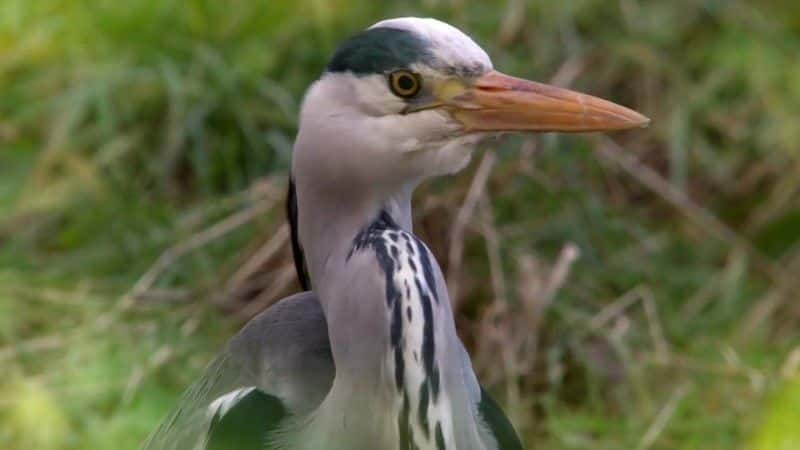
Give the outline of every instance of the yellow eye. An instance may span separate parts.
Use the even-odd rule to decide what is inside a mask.
[[[415,96],[421,89],[422,85],[421,80],[419,75],[406,70],[397,70],[390,73],[388,79],[390,88],[395,95],[404,98],[409,98]]]

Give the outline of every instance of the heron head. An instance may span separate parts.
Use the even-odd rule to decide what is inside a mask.
[[[646,126],[650,120],[630,109],[589,95],[505,75],[495,70],[489,55],[467,35],[450,25],[434,19],[400,18],[380,22],[343,43],[331,59],[324,74],[307,92],[300,117],[300,131],[295,151],[295,166],[302,164],[317,177],[331,176],[335,179],[393,185],[457,171],[465,166],[476,144],[485,136],[511,132],[584,132],[617,130]]]

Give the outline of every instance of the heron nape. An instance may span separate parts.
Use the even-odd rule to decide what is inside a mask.
[[[308,88],[302,106],[292,162],[292,181],[289,209],[298,274],[306,291],[283,299],[249,322],[184,396],[180,404],[146,442],[144,448],[161,450],[262,449],[312,450],[523,449],[509,420],[478,382],[468,354],[458,336],[444,279],[432,252],[412,231],[411,195],[416,185],[427,179],[459,171],[466,166],[476,145],[485,137],[510,132],[585,132],[618,130],[647,126],[649,119],[632,110],[589,95],[513,77],[495,71],[485,51],[458,29],[434,19],[402,18],[382,21],[342,43],[319,79]]]

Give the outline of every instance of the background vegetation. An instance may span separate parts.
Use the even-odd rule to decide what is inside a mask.
[[[653,119],[650,129],[606,137],[545,135],[488,144],[498,151],[479,155],[466,173],[426,185],[416,200],[417,226],[444,265],[456,299],[460,332],[469,345],[481,377],[507,408],[531,449],[727,449],[784,450],[800,448],[800,303],[797,298],[800,251],[800,12],[797,2],[727,0],[514,1],[204,0],[0,0],[0,374],[0,447],[10,449],[135,449],[242,321],[294,289],[281,203],[301,92],[319,73],[338,41],[381,18],[402,15],[436,16],[469,31],[505,72],[581,89],[636,108]]]

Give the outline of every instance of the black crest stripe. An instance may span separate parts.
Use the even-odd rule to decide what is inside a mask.
[[[383,74],[396,69],[407,68],[414,63],[432,61],[433,56],[429,49],[429,44],[425,39],[409,31],[393,28],[381,27],[366,30],[350,38],[340,46],[327,66],[328,72],[351,72],[358,75]]]

